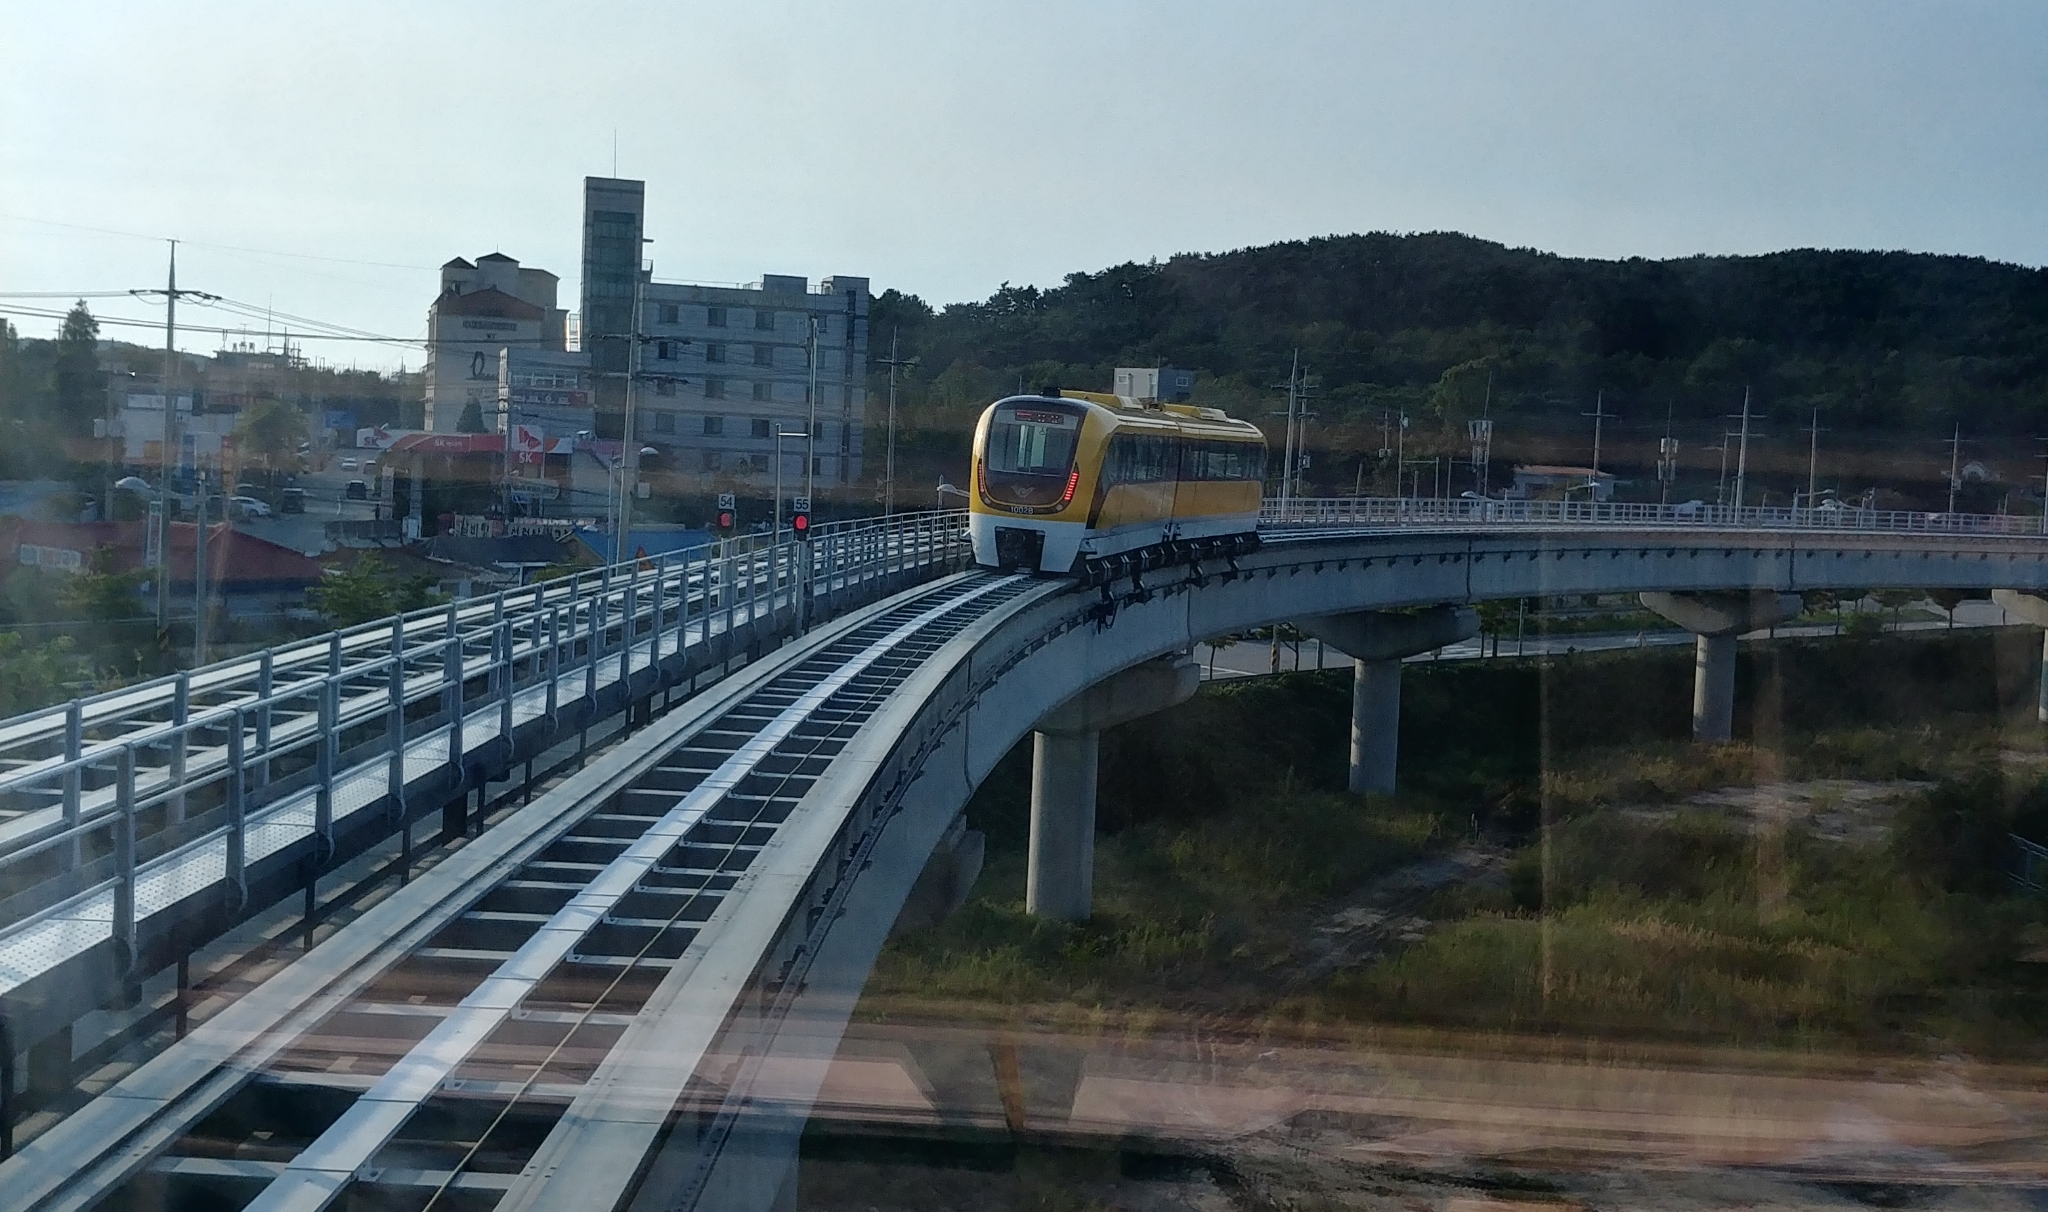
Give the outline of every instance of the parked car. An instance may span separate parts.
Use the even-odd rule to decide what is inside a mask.
[[[280,490],[279,504],[281,512],[287,514],[303,514],[305,510],[305,489],[293,487]]]
[[[255,497],[246,495],[238,495],[228,499],[228,503],[231,508],[239,509],[245,517],[266,518],[272,516],[272,509],[267,503]]]
[[[369,496],[368,486],[367,482],[361,479],[354,479],[347,482],[345,489],[345,498],[351,500],[367,500]]]

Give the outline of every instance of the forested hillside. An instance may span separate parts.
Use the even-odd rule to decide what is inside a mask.
[[[1295,347],[1318,382],[1319,426],[1375,445],[1385,409],[1415,417],[1415,436],[1462,434],[1462,421],[1488,408],[1512,432],[1578,426],[1599,392],[1639,430],[1661,427],[1668,407],[1683,431],[1735,410],[1750,384],[1759,410],[1804,425],[1814,409],[1836,434],[1946,436],[1955,422],[1977,435],[2039,433],[2048,422],[2048,272],[1968,257],[1804,249],[1761,256],[1609,261],[1563,257],[1448,233],[1333,237],[1072,274],[1056,289],[1004,287],[985,301],[933,309],[917,298],[888,291],[874,303],[871,346],[879,358],[900,328],[903,354],[922,359],[903,394],[908,426],[955,432],[993,395],[1048,383],[1107,390],[1114,365],[1178,364],[1202,372],[1198,397],[1265,420]]]

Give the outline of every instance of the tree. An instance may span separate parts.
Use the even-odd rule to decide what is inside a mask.
[[[485,429],[480,403],[474,398],[467,402],[458,419],[457,432],[468,434],[484,433]]]
[[[296,459],[299,443],[305,439],[307,431],[304,412],[275,399],[259,399],[245,409],[237,421],[234,432],[243,455],[261,458],[265,470],[274,471],[292,465]]]
[[[142,614],[141,587],[150,578],[146,572],[139,570],[120,572],[115,570],[113,548],[103,545],[95,550],[89,570],[66,579],[58,593],[58,604],[75,619],[96,623],[131,622]]]
[[[52,374],[56,414],[53,418],[62,433],[90,434],[92,420],[104,412],[104,387],[98,356],[98,323],[81,299],[66,316],[57,339],[57,352]]]
[[[71,655],[72,639],[62,636],[41,645],[28,645],[18,633],[0,633],[0,714],[10,716],[62,701],[71,693],[66,684],[78,676],[77,664]]]
[[[1878,605],[1891,611],[1895,627],[1900,620],[1900,612],[1903,607],[1915,600],[1918,595],[1913,591],[1898,589],[1880,589],[1873,595]]]
[[[421,575],[401,577],[388,567],[379,555],[367,554],[341,570],[330,572],[323,582],[307,591],[308,602],[338,627],[347,627],[436,604],[441,600],[431,578]]]

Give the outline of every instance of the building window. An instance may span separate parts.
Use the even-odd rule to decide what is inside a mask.
[[[656,343],[657,353],[657,359],[667,361],[676,359],[678,343],[665,340]]]
[[[726,308],[719,306],[707,307],[707,315],[706,322],[708,327],[718,327],[722,328],[727,326],[727,313]]]
[[[771,420],[766,418],[754,418],[751,423],[752,437],[756,439],[769,439],[773,437],[773,429]]]
[[[720,399],[725,397],[725,380],[716,378],[707,378],[703,385],[703,394],[706,399]]]
[[[653,416],[653,432],[659,434],[673,434],[675,430],[675,414],[667,412],[655,412]]]
[[[774,366],[774,347],[769,345],[757,344],[753,348],[753,360],[755,366]]]
[[[724,416],[708,415],[702,418],[702,433],[706,436],[721,436],[724,431]]]
[[[773,331],[776,326],[776,313],[772,310],[763,309],[755,311],[755,329]]]
[[[672,325],[679,323],[679,306],[671,304],[660,304],[659,309],[659,323]]]
[[[829,315],[823,314],[813,316],[817,334],[821,336],[825,335],[829,329]]]
[[[667,377],[661,377],[654,380],[656,395],[666,397],[675,396],[675,382],[673,378]]]
[[[712,343],[705,346],[705,360],[709,363],[723,363],[727,360],[726,355],[726,346],[721,343]]]
[[[701,452],[701,466],[704,471],[717,471],[720,467],[720,452],[708,450]]]
[[[814,441],[823,441],[825,436],[825,422],[821,421],[815,421],[812,426],[812,434],[811,436]]]
[[[753,387],[753,398],[757,401],[768,401],[772,399],[772,384],[765,382],[754,382]]]

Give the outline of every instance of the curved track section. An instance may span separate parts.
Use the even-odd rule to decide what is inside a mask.
[[[335,1201],[454,1206],[496,1201],[623,1036],[650,1007],[670,1034],[696,1020],[661,1016],[660,992],[738,923],[763,917],[761,899],[798,891],[759,878],[763,852],[802,847],[793,810],[851,738],[930,653],[989,610],[1033,587],[1029,580],[970,573],[850,619],[780,660],[771,659],[714,700],[644,732],[611,778],[590,770],[472,845],[149,1064],[0,1167],[10,1206],[41,1209],[115,1206],[155,1196],[227,1207],[320,1208]],[[653,1067],[681,1083],[696,1069],[692,1063]],[[660,1130],[676,1092],[650,1118]]]

